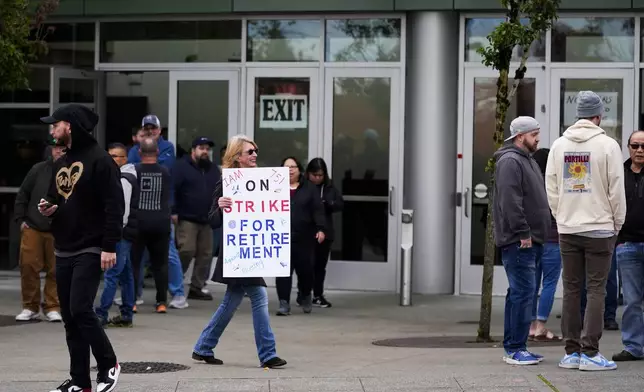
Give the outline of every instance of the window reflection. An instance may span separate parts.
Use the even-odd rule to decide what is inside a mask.
[[[387,61],[400,61],[400,55],[401,19],[342,19],[340,20],[326,20],[326,61],[333,62],[364,62]]]
[[[248,20],[248,36],[247,61],[320,61],[320,38],[322,34],[322,24],[320,20]]]
[[[100,62],[113,63],[144,63],[167,62],[183,63],[200,62],[241,62],[241,39],[242,29],[241,20],[220,20],[218,21],[176,21],[154,22],[100,22],[101,40]]]
[[[489,43],[487,36],[501,23],[506,19],[502,18],[472,18],[465,21],[465,61],[472,62],[481,62],[482,58],[477,52],[477,49],[487,46]],[[545,33],[542,38],[534,42],[531,46],[528,61],[545,61]],[[520,47],[516,47],[513,52],[512,61],[520,61],[523,51]],[[528,19],[521,19],[522,24],[528,23]]]
[[[50,67],[33,67],[29,69],[28,80],[29,88],[28,90],[4,91],[0,91],[0,102],[19,103],[49,103],[50,99]]]
[[[391,95],[390,78],[334,78],[333,118],[333,138],[332,177],[335,185],[342,193],[345,200],[344,210],[335,221],[337,235],[332,247],[332,258],[338,260],[361,261],[387,261],[388,213],[389,150]]]
[[[220,80],[214,81],[178,81],[177,94],[177,157],[191,151],[193,140],[197,137],[207,137],[215,142],[212,159],[216,164],[220,164],[219,155],[214,152],[226,145],[228,136],[229,82]]]
[[[552,32],[552,61],[557,62],[632,62],[634,58],[634,18],[561,18],[554,24]]]
[[[94,69],[95,55],[95,27],[94,23],[48,23],[43,26],[43,34],[42,36],[47,43],[47,52],[33,63],[53,65],[69,65],[77,68],[90,69]]]
[[[475,78],[474,83],[473,105],[474,109],[473,118],[473,138],[472,183],[470,189],[474,189],[477,184],[489,185],[489,173],[485,171],[488,161],[496,151],[493,140],[493,135],[495,131],[495,114],[497,82],[497,78]],[[470,265],[483,265],[485,248],[485,235],[487,220],[487,197],[479,198],[473,193],[470,199],[472,204]],[[536,79],[523,79],[511,104],[508,111],[504,128],[504,138],[509,137],[509,126],[512,120],[519,116],[535,116]],[[501,261],[498,257],[494,264],[501,265]],[[488,189],[488,194],[492,191]]]

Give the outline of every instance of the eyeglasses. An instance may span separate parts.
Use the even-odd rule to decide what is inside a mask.
[[[644,150],[644,144],[640,144],[632,143],[634,144],[630,144],[630,148],[634,150],[638,150],[640,149]]]
[[[258,155],[259,151],[259,149],[250,149],[246,151],[247,155],[251,155],[256,154]]]

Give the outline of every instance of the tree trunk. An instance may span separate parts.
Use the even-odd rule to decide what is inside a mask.
[[[490,334],[491,322],[494,267],[496,256],[496,248],[494,237],[493,205],[494,195],[494,182],[495,184],[494,171],[495,161],[492,157],[488,163],[488,171],[490,174],[490,178],[488,190],[488,207],[486,225],[485,250],[484,258],[481,297],[481,303],[479,325],[477,337],[477,342],[489,342],[493,341]],[[497,83],[494,142],[496,151],[503,143],[504,137],[504,127],[507,111],[509,107],[508,94],[508,81],[509,69],[501,69]]]

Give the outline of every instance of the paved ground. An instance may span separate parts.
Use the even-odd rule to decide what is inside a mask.
[[[358,292],[332,292],[327,295],[334,305],[332,309],[315,309],[311,316],[296,312],[288,318],[271,317],[272,325],[276,335],[279,354],[290,363],[283,370],[260,369],[255,352],[249,304],[245,302],[227,330],[216,353],[227,364],[215,367],[191,362],[190,353],[195,340],[218,303],[192,301],[189,309],[156,315],[149,306],[143,305],[133,329],[107,330],[121,362],[166,361],[190,366],[190,370],[156,375],[122,375],[119,391],[128,392],[223,391],[279,391],[352,392],[439,391],[443,392],[472,391],[573,391],[596,392],[641,390],[644,386],[644,362],[621,364],[618,371],[588,374],[559,369],[556,365],[562,353],[562,347],[546,347],[537,351],[547,356],[545,362],[538,366],[520,368],[507,366],[501,360],[502,350],[497,348],[453,349],[426,349],[381,347],[371,344],[374,340],[401,337],[453,335],[474,336],[476,325],[467,323],[478,318],[478,297],[416,296],[412,308],[399,308],[396,295]],[[41,323],[0,328],[0,392],[47,391],[67,377],[68,361],[62,325]],[[5,273],[0,279],[0,315],[14,315],[20,310],[19,279]],[[602,341],[603,352],[610,354],[621,349],[619,333],[607,332]],[[493,330],[497,336],[502,333],[502,299],[495,299]],[[276,297],[274,289],[270,289],[271,311],[275,311]],[[221,298],[222,286],[214,286],[216,299]],[[153,299],[153,293],[147,290],[145,299]],[[556,303],[554,311],[559,312],[560,303]]]

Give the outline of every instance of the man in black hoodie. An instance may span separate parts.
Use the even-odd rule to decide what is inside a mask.
[[[112,392],[116,386],[120,371],[113,348],[94,311],[93,305],[101,279],[101,271],[113,267],[116,261],[116,244],[121,238],[123,216],[125,207],[119,169],[114,161],[98,144],[91,134],[98,121],[98,116],[85,106],[70,104],[59,108],[50,116],[41,118],[41,122],[52,125],[50,133],[56,140],[65,144],[67,153],[56,162],[52,171],[53,175],[47,196],[39,202],[38,208],[43,215],[51,218],[51,228],[55,243],[57,287],[70,357],[70,379],[51,392],[91,392],[90,365],[90,347],[97,362],[97,392]]]

